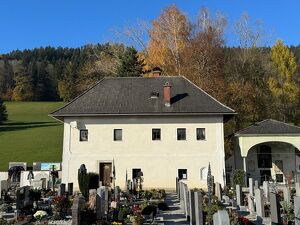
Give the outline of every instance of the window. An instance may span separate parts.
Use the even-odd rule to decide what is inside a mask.
[[[202,167],[200,170],[200,179],[203,180],[207,180],[208,168],[206,167]]]
[[[178,128],[177,131],[177,140],[186,140],[186,129],[184,128]]]
[[[196,131],[196,136],[197,140],[205,140],[206,139],[205,134],[205,128],[197,128]]]
[[[178,177],[180,180],[183,179],[187,179],[187,169],[178,169]]]
[[[152,140],[161,140],[161,129],[152,129]]]
[[[122,141],[122,129],[114,129],[114,141]]]
[[[88,141],[88,130],[80,130],[80,141]]]
[[[261,145],[258,150],[257,158],[258,160],[258,168],[272,168],[272,156],[271,147],[265,145]]]

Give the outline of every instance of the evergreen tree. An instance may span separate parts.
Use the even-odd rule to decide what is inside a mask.
[[[120,58],[120,65],[117,70],[117,72],[118,76],[123,77],[137,77],[142,76],[143,71],[143,67],[144,65],[142,61],[140,60],[139,60],[136,49],[132,47],[130,47],[126,49],[124,53]]]
[[[7,119],[7,114],[6,107],[2,100],[0,98],[0,124],[4,121],[8,120]]]

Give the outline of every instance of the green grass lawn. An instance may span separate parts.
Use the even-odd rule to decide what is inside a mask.
[[[27,162],[28,164],[32,164],[32,162],[46,162],[61,161],[63,137],[63,124],[48,116],[49,113],[62,106],[65,103],[59,102],[5,102],[8,114],[8,121],[1,125],[0,126],[0,171],[8,171],[8,162]]]

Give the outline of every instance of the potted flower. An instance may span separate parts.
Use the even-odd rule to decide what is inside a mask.
[[[134,215],[130,215],[129,217],[130,223],[131,221],[133,225],[142,225],[143,223],[143,218],[140,214],[136,214]]]

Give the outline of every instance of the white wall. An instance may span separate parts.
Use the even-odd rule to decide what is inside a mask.
[[[33,171],[34,177],[33,181],[34,180],[38,181],[42,179],[40,178],[46,178],[46,182],[50,181],[49,180],[49,178],[50,172],[48,171]],[[26,186],[30,186],[30,183],[28,179],[27,180],[28,176],[28,175],[30,171],[21,171],[20,182],[20,187]]]
[[[9,179],[8,178],[8,172],[0,172],[0,181],[5,180]]]
[[[178,169],[188,169],[188,178],[186,182],[190,187],[199,187],[206,188],[206,180],[200,180],[200,169],[207,166],[210,161],[215,181],[223,184],[223,171],[225,170],[224,153],[223,118],[219,116],[198,116],[180,117],[176,116],[170,117],[160,117],[120,117],[116,118],[108,117],[66,119],[64,127],[64,144],[62,168],[63,168],[62,181],[64,183],[73,182],[75,190],[78,186],[77,179],[77,171],[81,164],[85,164],[89,172],[99,172],[99,162],[110,162],[114,159],[116,171],[116,184],[124,189],[126,169],[128,172],[128,178],[132,177],[131,173],[133,168],[141,168],[144,174],[144,188],[158,188],[175,189],[175,181]],[[206,140],[202,141],[196,141],[196,128],[206,128]],[[177,141],[177,128],[186,128],[187,134],[187,141]],[[88,129],[89,134],[89,138],[88,142],[79,142],[79,129]],[[123,129],[123,141],[113,141],[113,129]],[[152,141],[152,128],[161,128],[161,141]],[[69,127],[70,121],[77,121],[78,125],[78,129]]]

